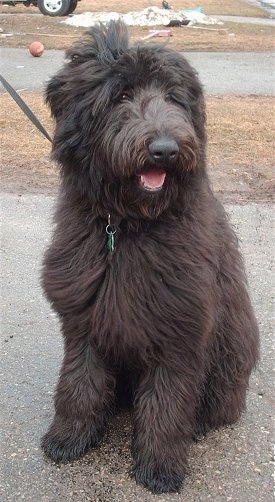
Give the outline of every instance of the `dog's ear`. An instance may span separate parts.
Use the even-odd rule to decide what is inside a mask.
[[[63,81],[62,76],[58,74],[51,79],[48,84],[46,88],[46,102],[50,107],[52,115],[56,120],[63,110],[66,106],[66,94],[63,90]]]
[[[71,105],[77,97],[78,91],[83,95],[87,89],[91,91],[92,87],[96,86],[103,76],[106,69],[112,65],[129,46],[129,40],[127,27],[122,21],[111,21],[107,26],[101,24],[92,28],[86,32],[83,39],[75,44],[66,53],[66,62],[58,74],[50,80],[46,89],[46,101],[50,106],[52,115],[56,120],[62,113],[62,111],[71,109]]]

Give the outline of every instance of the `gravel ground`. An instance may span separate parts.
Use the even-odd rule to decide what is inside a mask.
[[[274,394],[272,373],[273,369],[272,340],[272,274],[271,270],[272,238],[271,232],[272,206],[256,204],[227,206],[238,233],[247,264],[253,300],[261,331],[262,358],[258,369],[252,377],[247,412],[236,426],[225,428],[210,434],[204,439],[193,445],[190,454],[190,470],[181,494],[154,496],[134,483],[128,475],[131,459],[130,453],[131,417],[124,413],[113,419],[106,439],[100,447],[91,451],[81,460],[63,465],[54,464],[44,458],[39,446],[40,437],[48,427],[53,411],[53,392],[62,356],[62,345],[57,321],[43,297],[39,284],[39,273],[42,254],[49,241],[53,198],[39,194],[19,196],[5,193],[1,195],[1,226],[2,332],[1,382],[2,388],[1,482],[0,495],[2,501],[66,502],[69,498],[75,502],[97,502],[193,502],[211,500],[217,502],[269,502],[273,501],[272,478],[272,398]]]

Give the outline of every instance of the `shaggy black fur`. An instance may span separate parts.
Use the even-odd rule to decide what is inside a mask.
[[[201,86],[195,72],[181,55],[164,46],[153,45],[129,47],[126,27],[119,23],[111,23],[107,28],[97,27],[88,32],[87,38],[67,52],[68,61],[47,87],[47,99],[56,122],[53,150],[54,159],[60,163],[62,179],[53,238],[44,262],[43,284],[46,294],[62,323],[65,355],[55,396],[56,417],[42,441],[42,448],[55,461],[74,460],[102,439],[107,419],[115,408],[118,397],[134,399],[133,474],[137,481],[155,492],[176,491],[180,489],[186,468],[188,449],[193,436],[236,421],[244,409],[249,377],[258,357],[258,330],[247,291],[245,274],[235,235],[229,225],[224,210],[212,194],[206,172],[205,153],[206,142],[204,101]]]

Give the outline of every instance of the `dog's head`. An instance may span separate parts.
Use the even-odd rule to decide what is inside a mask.
[[[154,218],[170,207],[179,208],[185,193],[203,176],[205,148],[205,119],[203,93],[196,74],[184,57],[163,45],[149,45],[135,44],[129,48],[127,28],[121,22],[111,22],[107,27],[101,26],[91,29],[84,40],[67,52],[67,62],[58,74],[48,84],[46,97],[56,122],[53,150],[54,157],[61,165],[65,184],[83,197],[87,197],[96,204],[99,214],[114,212],[121,217],[128,216]]]

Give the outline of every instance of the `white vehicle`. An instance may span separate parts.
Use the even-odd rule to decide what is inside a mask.
[[[13,1],[7,0],[0,0],[0,3],[3,4],[15,6],[17,4],[23,4],[27,6],[27,7],[31,5],[37,6],[41,13],[45,15],[54,16],[66,16],[72,13],[76,8],[79,0],[11,0]]]

